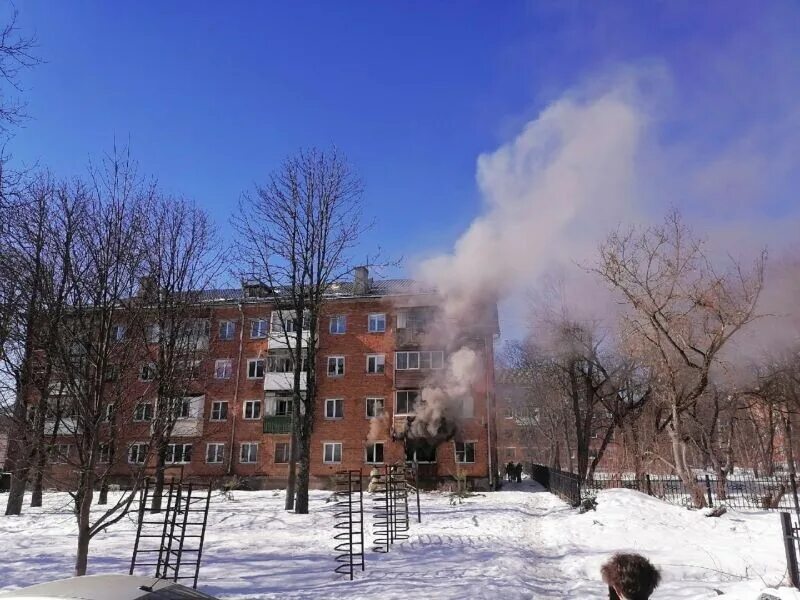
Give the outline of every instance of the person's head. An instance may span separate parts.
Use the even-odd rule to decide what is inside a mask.
[[[620,553],[615,555],[601,567],[601,573],[603,580],[609,587],[614,589],[619,596],[625,600],[647,600],[659,584],[661,576],[658,570],[642,555]]]

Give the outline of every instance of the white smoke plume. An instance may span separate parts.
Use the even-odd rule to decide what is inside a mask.
[[[421,400],[415,408],[414,418],[410,425],[409,435],[414,438],[431,439],[452,437],[458,419],[462,416],[463,407],[470,404],[474,385],[480,381],[484,374],[482,359],[478,353],[469,347],[462,347],[449,356],[443,374],[428,381],[421,391]]]

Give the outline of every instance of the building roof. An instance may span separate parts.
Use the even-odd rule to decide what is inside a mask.
[[[354,294],[354,282],[343,282],[334,284],[325,296],[332,298],[345,297],[371,297],[430,294],[435,293],[435,289],[412,279],[386,279],[382,280],[370,280],[367,293]],[[205,290],[200,295],[200,302],[227,302],[241,300],[247,298],[242,287],[236,288],[225,288]],[[247,299],[259,300],[251,297]],[[272,297],[268,295],[266,299]]]

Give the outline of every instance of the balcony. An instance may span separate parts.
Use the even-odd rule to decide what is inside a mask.
[[[395,333],[396,345],[398,348],[411,347],[417,347],[426,343],[426,332],[420,328],[398,328]]]
[[[269,342],[269,350],[294,348],[296,344],[296,333],[292,332],[288,333],[288,344],[287,341],[287,335],[281,331],[277,330],[273,330],[268,336]],[[310,336],[310,331],[306,330],[303,330],[301,338],[302,342],[302,347],[307,347]]]
[[[274,416],[265,416],[264,419],[263,432],[266,434],[287,434],[291,433],[291,423],[292,417],[289,415],[278,415]]]
[[[266,372],[264,379],[264,385],[263,389],[266,391],[293,391],[293,372]],[[300,390],[305,392],[307,379],[306,372],[301,372],[300,377]]]

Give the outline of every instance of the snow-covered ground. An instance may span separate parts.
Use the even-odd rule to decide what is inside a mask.
[[[351,582],[333,573],[332,504],[325,504],[330,493],[313,491],[310,516],[286,514],[281,492],[237,492],[233,501],[216,496],[212,503],[201,576],[201,589],[224,598],[406,599],[411,593],[427,598],[487,598],[507,600],[522,598],[603,598],[607,593],[599,579],[599,566],[614,551],[635,551],[643,553],[662,569],[664,580],[653,599],[720,598],[755,600],[759,592],[784,580],[785,563],[777,514],[732,512],[720,518],[710,518],[629,490],[611,490],[599,493],[597,510],[581,515],[532,483],[524,482],[498,492],[470,498],[453,507],[445,494],[422,495],[423,524],[412,523],[409,540],[395,545],[387,555],[368,552],[366,571]],[[76,527],[64,494],[47,494],[43,509],[28,509],[22,517],[0,517],[0,589],[9,589],[71,575]],[[90,573],[127,573],[135,530],[132,520],[124,519],[114,529],[92,541]],[[800,594],[786,588],[772,594],[800,600]]]

